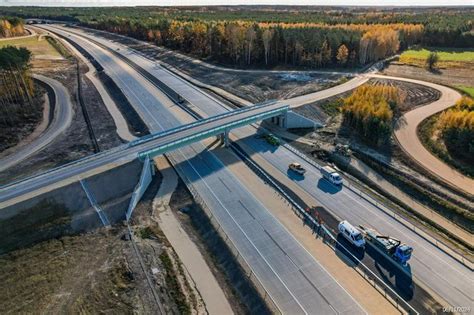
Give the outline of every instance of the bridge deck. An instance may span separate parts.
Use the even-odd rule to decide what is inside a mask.
[[[5,202],[11,199],[75,176],[80,176],[92,170],[123,159],[132,160],[138,157],[144,158],[148,156],[153,157],[225,132],[227,130],[254,123],[258,121],[280,115],[286,112],[290,108],[286,105],[272,103],[265,103],[240,109],[181,126],[162,132],[149,135],[137,140],[110,150],[96,154],[48,171],[1,187],[0,192],[0,209],[6,206]]]

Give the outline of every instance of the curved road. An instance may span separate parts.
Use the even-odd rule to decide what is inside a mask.
[[[23,35],[19,36],[11,37],[0,38],[0,41],[6,41],[10,40],[23,39],[35,36],[37,35],[35,31],[27,29],[27,31],[30,33],[27,35]]]
[[[71,100],[69,93],[65,87],[59,82],[55,80],[38,74],[33,74],[34,78],[41,81],[51,87],[55,94],[55,101],[54,118],[46,130],[37,138],[31,142],[23,146],[18,150],[12,154],[0,159],[0,172],[5,170],[22,161],[41,150],[67,129],[70,125],[72,120],[73,112]]]
[[[472,195],[474,194],[474,180],[462,174],[443,162],[426,149],[421,142],[418,136],[417,131],[418,125],[425,119],[454,105],[457,100],[461,98],[461,94],[453,89],[437,84],[418,80],[374,74],[370,73],[360,75],[343,84],[324,90],[296,97],[282,101],[287,104],[292,108],[298,107],[337,95],[346,92],[359,86],[365,83],[371,78],[378,78],[409,82],[429,87],[441,91],[441,97],[436,101],[426,105],[418,107],[406,113],[397,121],[394,132],[395,137],[403,150],[418,164],[437,177],[460,190]]]
[[[404,151],[421,166],[436,176],[461,190],[473,195],[474,193],[474,180],[460,173],[449,166],[436,157],[424,147],[419,138],[417,132],[418,125],[425,119],[454,105],[457,100],[461,98],[461,94],[454,90],[445,86],[423,81],[380,75],[370,74],[371,77],[390,79],[408,82],[426,86],[441,91],[441,97],[436,101],[428,105],[418,107],[406,113],[397,121],[394,132],[395,137]]]

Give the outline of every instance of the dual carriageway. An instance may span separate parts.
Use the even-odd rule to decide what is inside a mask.
[[[324,313],[365,313],[364,309],[337,283],[263,205],[255,194],[249,190],[227,169],[225,164],[201,143],[197,142],[176,149],[166,154],[190,179],[194,188],[209,206],[230,237],[238,244],[239,252],[246,257],[260,280],[280,310],[285,313],[314,313],[315,308]],[[416,283],[452,306],[472,306],[473,287],[472,270],[436,247],[411,229],[380,210],[377,206],[348,189],[335,191],[309,162],[285,147],[274,148],[255,137],[258,129],[254,125],[232,130],[231,135],[234,140],[267,163],[266,172],[286,176],[288,163],[297,161],[309,170],[303,180],[287,179],[301,191],[310,196],[337,217],[347,219],[354,224],[372,227],[386,234],[399,238],[415,248],[414,255],[410,263],[411,271]],[[124,46],[106,39],[75,29],[74,31],[60,27],[44,26],[49,30],[68,38],[84,48],[103,68],[116,83],[153,133],[160,133],[173,128],[177,130],[193,121],[193,117],[183,111],[124,60],[128,60],[165,84],[186,100],[203,117],[223,115],[235,123],[245,116],[228,115],[230,109],[223,103],[156,64]],[[86,167],[96,167],[101,163],[107,163],[114,159],[132,159],[142,152],[170,142],[163,140],[168,136],[180,136],[180,132],[147,138],[140,143],[132,143],[108,153],[90,158],[93,162],[83,161],[71,166],[68,170],[16,183],[11,195],[6,194],[8,187],[2,189],[2,200],[32,192],[52,180],[59,180],[80,175]],[[287,109],[286,104],[277,102],[259,107],[262,114],[275,110],[278,115]],[[217,119],[214,126],[204,124],[189,128],[190,134],[221,127],[222,120]],[[246,117],[251,117],[256,111],[247,109]],[[390,278],[387,272],[381,271],[381,276]],[[165,153],[156,151],[152,154]]]

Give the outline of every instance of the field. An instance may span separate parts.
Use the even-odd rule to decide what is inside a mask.
[[[474,97],[474,87],[462,86],[458,86],[459,89],[465,92],[471,96],[472,97]]]
[[[12,39],[4,40],[0,41],[0,48],[8,46],[24,47],[28,49],[33,53],[34,59],[62,59],[60,54],[47,40],[44,36],[35,36],[29,37],[16,39]]]
[[[474,61],[474,50],[469,50],[447,49],[427,49],[423,48],[418,50],[408,50],[404,52],[401,56],[403,58],[408,58],[421,59],[425,60],[429,54],[429,53],[433,51],[437,52],[440,59],[440,61]]]
[[[402,53],[400,57],[399,62],[401,63],[419,66],[424,66],[426,59],[431,52],[437,52],[439,59],[438,65],[443,68],[460,67],[474,67],[474,50],[472,49],[439,48],[423,48],[421,49],[414,49],[408,50]]]

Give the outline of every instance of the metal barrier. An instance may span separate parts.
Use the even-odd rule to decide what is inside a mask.
[[[239,148],[234,145],[233,148],[238,155],[259,175],[276,190],[278,194],[288,201],[289,205],[291,205],[294,212],[299,218],[311,222],[308,225],[316,234],[321,236],[326,243],[334,250],[336,245],[342,247],[347,254],[351,256],[350,258],[356,262],[358,266],[354,268],[364,279],[376,289],[391,303],[399,310],[404,311],[410,314],[419,314],[411,305],[402,298],[380,278],[376,275],[356,257],[350,253],[344,245],[338,242],[335,236],[331,231],[331,229],[322,224],[320,224],[311,216],[290,196],[262,169],[244,153]]]
[[[185,183],[194,199],[194,200],[203,210],[205,212],[214,228],[228,247],[234,258],[242,268],[250,281],[252,282],[255,288],[265,302],[268,308],[275,314],[282,314],[282,312],[265,287],[259,278],[252,270],[250,265],[244,257],[240,253],[237,247],[224,230],[204,200],[200,196],[198,192],[194,187],[192,182],[180,168],[179,163],[176,162],[170,154],[167,157]]]
[[[131,197],[128,209],[126,213],[126,219],[128,222],[132,215],[133,211],[141,198],[145,192],[152,180],[152,167],[150,163],[150,159],[146,158],[144,162],[141,174],[139,181],[134,190]]]
[[[352,179],[349,181],[344,181],[343,186],[349,189],[382,211],[389,215],[397,221],[402,224],[439,249],[471,270],[473,270],[473,263],[462,255],[456,252],[443,242],[438,240],[422,230],[421,228],[417,228],[413,223],[409,223],[407,219],[391,210],[390,207],[383,202],[378,201],[368,194],[364,192],[351,183],[351,181],[355,182],[361,185],[358,180],[344,173],[345,177]],[[297,155],[315,168],[320,169],[320,165],[300,151],[286,143],[282,143],[284,147]]]

